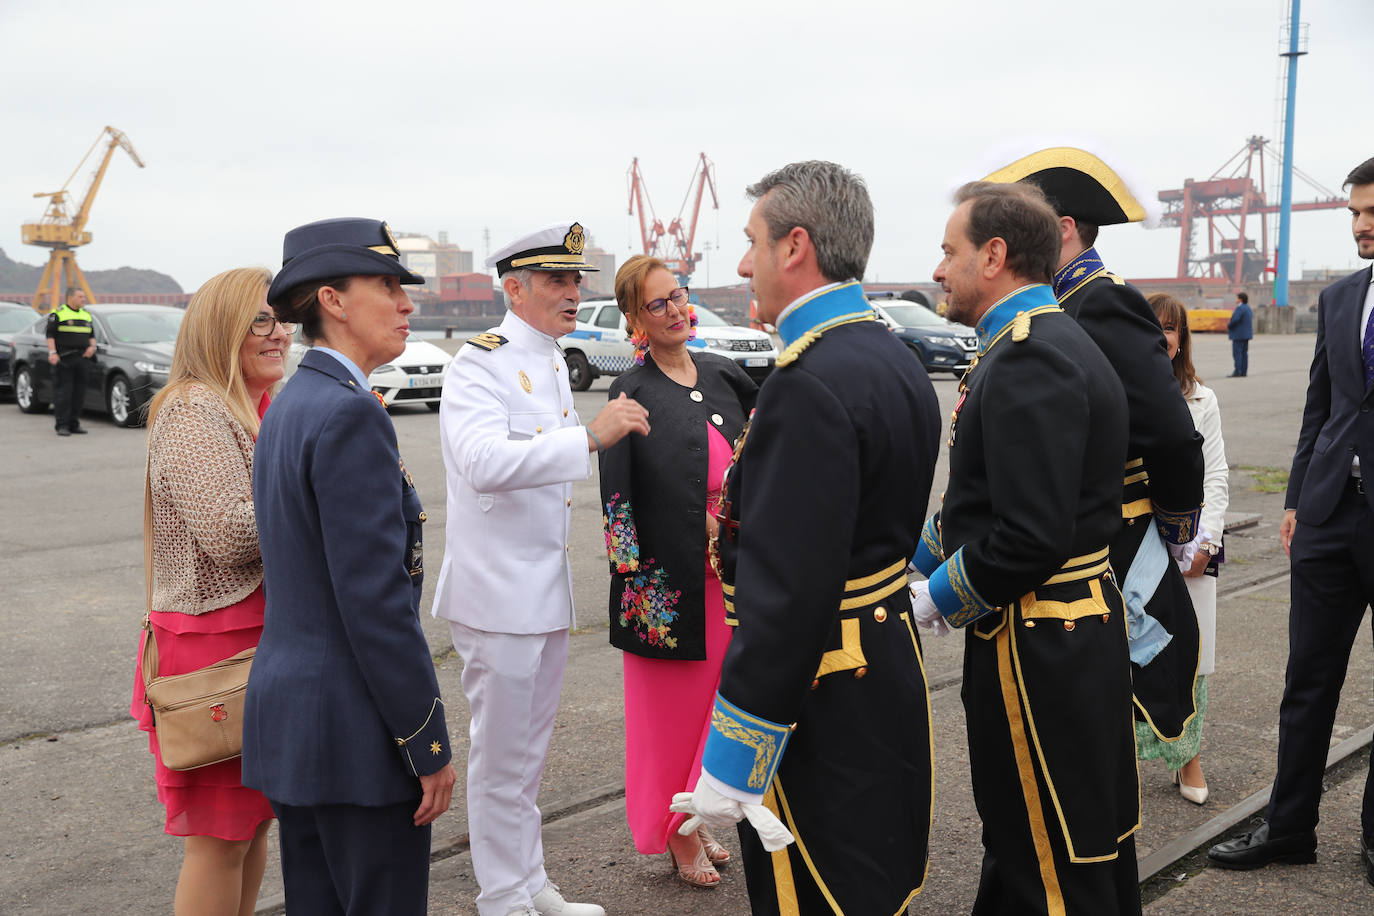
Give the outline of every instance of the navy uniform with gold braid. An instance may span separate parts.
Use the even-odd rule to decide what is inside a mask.
[[[1125,391],[1129,421],[1129,446],[1123,477],[1121,520],[1110,544],[1112,566],[1123,586],[1146,536],[1156,531],[1166,544],[1186,544],[1197,535],[1203,495],[1203,445],[1172,369],[1160,326],[1143,294],[1106,269],[1095,249],[1089,247],[1057,272],[1052,285],[1061,306],[1083,328],[1108,358]],[[1157,579],[1151,574],[1142,611],[1149,620],[1136,619],[1135,634],[1158,633],[1155,623],[1163,628],[1162,638],[1131,646],[1136,713],[1165,741],[1178,739],[1195,711],[1194,696],[1199,647],[1197,619],[1183,578],[1175,563],[1167,561]],[[998,182],[1026,181],[1041,187],[1058,214],[1100,227],[1145,220],[1145,209],[1122,178],[1098,156],[1076,147],[1057,147],[1036,151],[989,175],[986,180]]]
[[[1139,291],[1105,269],[1095,250],[1090,247],[1057,273],[1054,286],[1062,308],[1077,321],[1107,356],[1125,389],[1129,422],[1129,443],[1123,481],[1121,519],[1111,541],[1111,562],[1118,576],[1125,578],[1146,536],[1153,536],[1150,521],[1166,543],[1185,544],[1195,537],[1201,511],[1203,467],[1202,442],[1177,384],[1153,310]],[[1194,695],[1200,640],[1195,613],[1180,569],[1170,560],[1151,597],[1144,604],[1144,613],[1158,622],[1172,638],[1144,665],[1132,663],[1136,711],[1164,741],[1177,739],[1194,713]]]
[[[930,596],[950,624],[966,627],[962,694],[966,712],[972,784],[983,827],[985,854],[975,914],[1111,914],[1140,912],[1133,834],[1140,822],[1124,604],[1109,569],[1107,545],[1119,524],[1120,472],[1127,436],[1124,396],[1111,366],[1081,328],[1059,308],[1049,285],[1025,286],[989,309],[978,323],[979,355],[963,381],[950,432],[950,476],[941,511],[927,522],[914,563],[930,579]]]
[[[931,383],[918,362],[875,318],[857,281],[815,292],[783,317],[778,329],[787,347],[760,392],[753,418],[726,482],[719,548],[727,607],[738,623],[724,665],[703,762],[707,775],[745,793],[759,793],[797,839],[785,850],[768,854],[747,822],[739,825],[753,913],[885,915],[904,911],[925,880],[931,809],[932,765],[926,680],[905,580],[905,559],[916,547],[938,452],[939,410]]]

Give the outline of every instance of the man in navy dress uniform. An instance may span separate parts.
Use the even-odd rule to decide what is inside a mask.
[[[1178,564],[1169,561],[1158,540],[1186,569],[1198,548],[1204,462],[1200,437],[1172,370],[1160,324],[1142,293],[1106,268],[1095,246],[1099,227],[1145,220],[1146,210],[1120,175],[1095,154],[1071,146],[1036,151],[991,174],[986,181],[1032,183],[1044,193],[1060,218],[1061,250],[1052,286],[1063,311],[1076,320],[1107,357],[1125,390],[1130,441],[1123,471],[1120,519],[1110,544],[1112,565],[1127,602],[1136,715],[1164,741],[1176,740],[1194,714],[1200,637],[1194,609]]]
[[[927,522],[913,563],[929,580],[915,585],[914,615],[924,625],[965,627],[963,687],[973,793],[983,825],[984,856],[974,915],[1095,916],[1141,913],[1133,835],[1140,821],[1124,603],[1109,570],[1108,543],[1120,523],[1120,469],[1127,445],[1125,397],[1111,365],[1080,326],[1061,309],[1049,284],[1061,244],[1055,214],[1035,187],[977,182],[961,188],[942,243],[944,258],[933,275],[947,293],[949,318],[976,327],[979,352],[962,383],[949,434],[950,477],[940,511]]]
[[[1317,337],[1302,422],[1289,481],[1280,536],[1291,563],[1290,648],[1280,712],[1277,768],[1265,823],[1252,832],[1211,848],[1208,858],[1213,864],[1245,870],[1278,861],[1302,863],[1315,862],[1318,813],[1326,758],[1349,657],[1367,608],[1374,603],[1374,460],[1374,270],[1367,266],[1328,287],[1319,295]],[[1374,161],[1373,157],[1354,168],[1345,181],[1359,257],[1374,260]],[[1366,879],[1374,885],[1374,765],[1372,761],[1363,798],[1361,848]]]
[[[700,823],[723,828],[738,821],[750,901],[755,914],[903,913],[925,882],[931,812],[932,760],[926,676],[911,615],[905,568],[919,536],[937,457],[940,417],[933,387],[918,360],[877,319],[860,286],[873,238],[872,204],[862,178],[834,163],[812,161],[785,165],[747,190],[756,203],[745,230],[750,242],[738,273],[752,280],[761,319],[775,325],[786,347],[765,384],[723,490],[718,544],[727,613],[737,624],[723,667],[697,789],[676,795],[672,810],[692,814],[679,830],[686,835]]]
[[[411,304],[400,284],[423,282],[403,266],[386,223],[365,219],[333,219],[298,227],[285,236],[283,267],[267,293],[279,319],[299,324],[314,345],[264,417],[255,453],[252,487],[264,567],[265,621],[246,695],[242,779],[268,796],[279,819],[287,906],[292,916],[418,916],[426,912],[432,822],[447,810],[456,776],[434,665],[417,613],[423,578],[423,523],[427,518],[398,451],[395,428],[367,383],[368,372],[402,352]]]

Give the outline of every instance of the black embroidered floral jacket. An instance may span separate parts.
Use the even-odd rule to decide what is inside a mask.
[[[612,575],[608,605],[611,645],[639,656],[698,661],[705,658],[706,493],[721,483],[707,481],[708,455],[707,425],[713,425],[727,442],[734,443],[755,403],[756,385],[735,361],[709,353],[692,353],[698,372],[697,386],[688,389],[667,377],[647,354],[643,363],[615,379],[608,395],[613,400],[623,392],[649,410],[650,436],[630,435],[600,455],[600,482],[607,550]]]

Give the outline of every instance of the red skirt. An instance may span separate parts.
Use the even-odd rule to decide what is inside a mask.
[[[210,836],[229,841],[251,841],[259,824],[274,817],[270,804],[261,792],[242,786],[239,758],[188,771],[167,770],[161,760],[150,708],[145,703],[141,665],[143,641],[140,637],[130,714],[139,722],[140,729],[149,733],[149,748],[154,757],[158,798],[166,809],[165,833],[178,836]],[[236,604],[199,615],[165,612],[150,613],[159,653],[159,675],[181,674],[212,664],[258,644],[262,631],[265,603],[261,584],[252,594]]]

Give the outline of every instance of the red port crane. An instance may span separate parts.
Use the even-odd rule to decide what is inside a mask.
[[[1241,286],[1275,270],[1269,248],[1267,215],[1279,213],[1279,205],[1266,202],[1264,168],[1266,156],[1277,160],[1277,155],[1265,137],[1251,136],[1244,146],[1205,181],[1185,180],[1182,188],[1157,192],[1164,209],[1160,225],[1181,227],[1178,278],[1216,278]],[[1323,197],[1290,205],[1293,212],[1345,208],[1348,199],[1330,190],[1296,168],[1294,172]],[[1207,226],[1207,254],[1194,256],[1194,236],[1199,223]],[[1247,217],[1255,216],[1260,226],[1260,245],[1246,234]]]
[[[701,260],[702,254],[693,250],[699,215],[705,191],[709,188],[714,209],[719,209],[714,176],[714,165],[703,152],[699,157],[678,215],[666,226],[656,217],[636,156],[627,172],[629,187],[629,214],[638,216],[643,253],[662,259],[681,285],[688,286],[696,264]],[[686,215],[691,202],[690,217]]]

